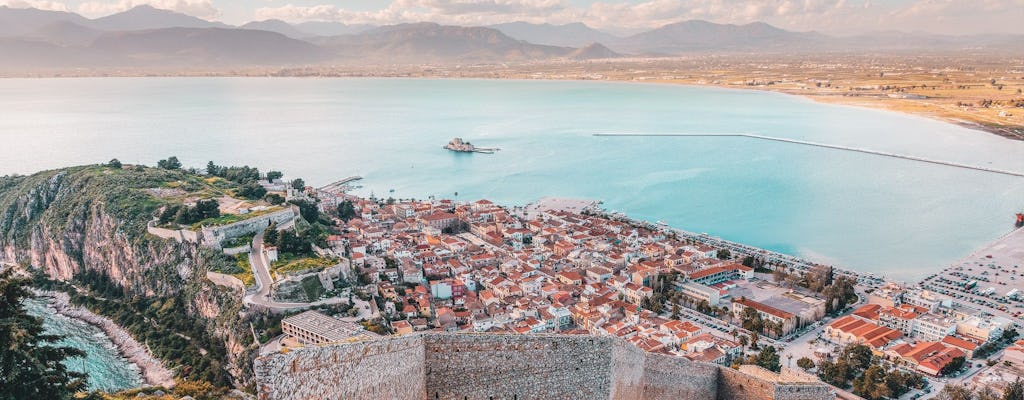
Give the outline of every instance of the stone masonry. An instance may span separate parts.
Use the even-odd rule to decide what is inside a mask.
[[[827,385],[787,371],[778,375],[762,369],[746,368],[742,371],[665,355],[647,353],[618,338],[583,335],[526,335],[424,333],[365,341],[307,348],[260,357],[254,362],[260,400],[323,399],[371,400],[529,400],[552,399],[665,400],[830,400],[835,397]]]

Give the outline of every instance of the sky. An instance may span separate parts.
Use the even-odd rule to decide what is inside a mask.
[[[143,4],[236,25],[255,20],[280,19],[291,22],[318,20],[377,25],[427,21],[460,25],[482,25],[518,21],[559,24],[581,22],[596,28],[622,33],[650,29],[670,23],[693,19],[736,24],[765,22],[790,30],[843,34],[851,34],[882,30],[917,31],[947,34],[1024,33],[1024,0],[332,0],[1,0],[0,4],[19,8],[30,7],[77,12],[88,17],[98,17],[122,11]]]

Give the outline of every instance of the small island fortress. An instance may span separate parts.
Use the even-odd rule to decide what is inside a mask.
[[[831,388],[813,376],[785,368],[779,374],[746,364],[739,369],[647,352],[619,338],[587,335],[534,334],[528,335],[499,334],[417,333],[406,335],[303,348],[257,358],[254,367],[257,383],[258,398],[264,400],[305,399],[392,400],[539,400],[543,399],[674,400],[831,400],[836,396]]]
[[[467,141],[463,141],[461,137],[455,137],[443,148],[457,152],[474,152],[479,153],[492,154],[501,149],[497,148],[487,148],[477,147]]]

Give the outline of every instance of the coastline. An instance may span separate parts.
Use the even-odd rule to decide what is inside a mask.
[[[190,71],[175,73],[163,72],[99,74],[93,73],[61,74],[0,74],[0,79],[69,79],[118,78],[202,78],[341,79],[409,79],[561,81],[597,81],[613,83],[676,85],[769,92],[801,97],[820,103],[891,112],[920,117],[998,136],[1006,139],[1024,141],[1024,126],[1011,124],[999,125],[995,122],[985,121],[979,116],[973,120],[969,115],[953,115],[937,105],[925,100],[933,100],[939,98],[917,99],[894,98],[875,93],[848,93],[781,86],[760,86],[738,85],[702,76],[689,76],[684,79],[657,79],[643,80],[631,75],[619,76],[593,71],[603,77],[597,78],[569,74],[558,76],[530,77],[529,69],[508,71],[479,76],[472,73],[456,75],[445,74],[441,71],[411,73],[403,70],[362,72],[357,68],[352,71],[304,75],[300,74],[279,75],[262,70],[222,72],[218,71]],[[951,102],[955,98],[944,98]]]
[[[175,385],[173,372],[165,367],[162,362],[153,356],[145,346],[138,342],[124,329],[108,318],[96,314],[81,307],[70,304],[70,296],[64,292],[44,291],[36,291],[37,296],[44,299],[58,314],[85,322],[99,328],[111,341],[115,346],[120,354],[130,362],[138,367],[144,382],[144,386],[161,386],[169,389]]]

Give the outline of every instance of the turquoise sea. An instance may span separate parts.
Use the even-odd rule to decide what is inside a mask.
[[[143,381],[138,367],[119,355],[115,346],[100,329],[87,323],[58,314],[42,300],[32,299],[25,302],[26,308],[30,314],[44,318],[44,329],[47,334],[60,335],[66,337],[56,345],[73,347],[82,350],[86,353],[85,357],[69,359],[64,363],[70,370],[89,373],[88,390],[114,391],[141,386]]]
[[[860,108],[819,104],[804,98],[765,92],[665,85],[596,82],[394,79],[167,78],[100,78],[92,79],[0,79],[0,174],[26,173],[73,164],[100,163],[115,157],[124,162],[154,164],[159,159],[175,154],[188,166],[203,167],[208,160],[278,169],[318,186],[349,175],[364,176],[362,194],[386,197],[456,197],[461,200],[482,198],[517,206],[549,195],[603,200],[606,208],[651,221],[662,220],[676,227],[900,279],[915,280],[941,268],[1011,229],[1012,214],[1024,209],[1024,179],[873,155],[744,138],[651,138],[593,137],[593,133],[611,132],[750,133],[859,147],[1024,172],[1024,143],[923,118]],[[497,154],[456,154],[441,149],[455,135],[481,146],[502,148]]]

